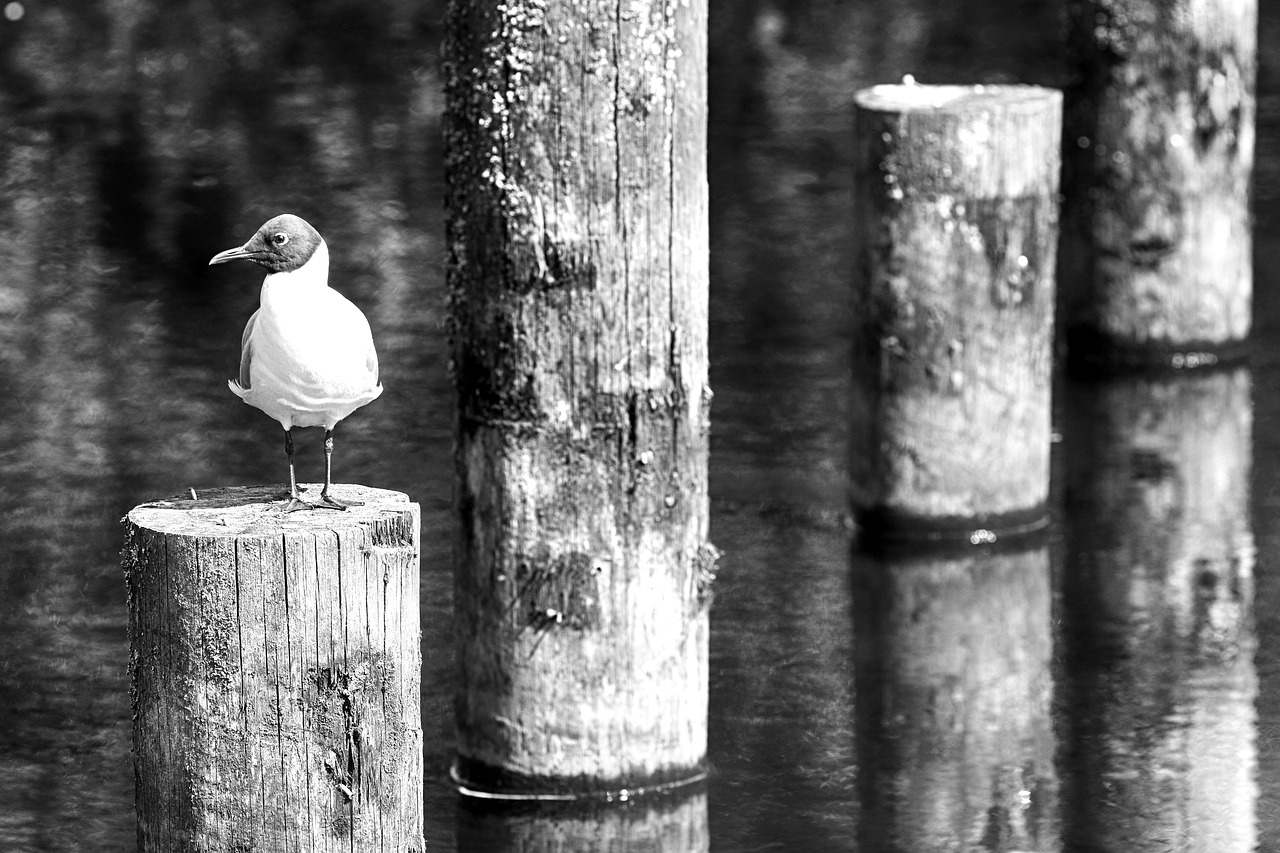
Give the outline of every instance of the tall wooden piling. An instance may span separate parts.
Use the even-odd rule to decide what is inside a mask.
[[[534,796],[675,784],[700,775],[706,747],[709,585],[717,552],[707,542],[708,387],[707,372],[706,0],[648,0],[620,5],[589,0],[452,0],[446,13],[446,161],[453,367],[457,396],[456,456],[457,758],[454,774],[463,791]]]
[[[855,95],[855,268],[853,296],[855,394],[852,403],[852,499],[865,537],[979,535],[1038,526],[1044,522],[1049,478],[1051,379],[1061,96],[1057,91],[1027,86],[929,86],[911,84],[871,87]]]
[[[1062,229],[1059,320],[1072,364],[1103,367],[1135,363],[1194,366],[1240,355],[1251,324],[1252,271],[1249,190],[1254,153],[1257,0],[1074,0],[1067,4],[1069,63],[1064,109]]]
[[[147,853],[247,850],[329,851],[354,849],[400,853],[423,850],[422,728],[420,711],[419,510],[401,493],[356,486],[336,486],[338,498],[363,501],[365,505],[343,512],[320,510],[282,514],[267,488],[219,489],[138,506],[125,517],[126,543],[122,555],[129,597],[138,849]]]

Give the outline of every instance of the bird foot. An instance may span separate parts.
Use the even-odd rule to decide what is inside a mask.
[[[297,485],[296,492],[285,491],[279,498],[282,504],[281,512],[286,513],[301,511],[322,509],[344,511],[349,508],[363,506],[363,502],[351,500],[340,500],[331,496],[326,489],[321,491],[319,499],[314,501],[307,500],[303,496],[308,490],[307,486]]]
[[[356,502],[342,502],[323,496],[319,501],[311,502],[298,498],[289,497],[285,502],[281,510],[285,514],[299,511],[322,510],[326,509],[344,511],[353,506],[359,506],[363,504]]]
[[[314,506],[339,510],[345,510],[349,508],[363,506],[363,502],[357,501],[346,501],[338,500],[322,492],[320,501]]]

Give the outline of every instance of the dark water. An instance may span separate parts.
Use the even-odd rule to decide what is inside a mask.
[[[119,517],[136,503],[185,489],[283,478],[277,427],[226,391],[259,277],[204,262],[283,209],[317,223],[333,250],[333,280],[369,314],[381,351],[386,394],[341,427],[337,477],[404,491],[421,504],[428,849],[1072,851],[1280,850],[1280,375],[1280,305],[1272,272],[1280,267],[1280,96],[1271,59],[1280,45],[1278,17],[1262,9],[1256,243],[1256,353],[1250,368],[1196,377],[1062,384],[1058,399],[1057,524],[1048,544],[1011,551],[884,562],[853,554],[843,508],[850,98],[856,87],[912,74],[924,82],[1062,82],[1056,7],[1032,2],[713,1],[711,26],[712,380],[716,392],[711,476],[713,540],[726,552],[713,615],[709,785],[689,796],[600,812],[490,812],[461,802],[444,778],[450,756],[450,394],[445,359],[438,2],[91,3],[9,3],[0,31],[0,851],[129,851],[134,840],[124,596],[118,561]],[[301,476],[314,481],[321,469],[320,435],[300,433]]]

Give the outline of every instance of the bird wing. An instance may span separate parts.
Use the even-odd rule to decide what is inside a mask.
[[[247,323],[242,336],[240,369],[238,381],[242,389],[249,390],[251,383],[251,367],[253,356],[251,337],[260,313],[261,308],[251,316]]]
[[[379,383],[379,369],[378,358],[371,335],[368,342],[366,357],[366,368],[372,378],[372,384],[376,387]]]

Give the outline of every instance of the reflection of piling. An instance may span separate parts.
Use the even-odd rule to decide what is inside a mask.
[[[631,801],[589,801],[558,803],[516,803],[466,799],[458,810],[458,849],[500,853],[545,853],[606,850],[612,853],[706,853],[711,849],[705,785],[662,796],[650,796]]]
[[[538,794],[675,783],[699,776],[706,749],[709,584],[716,555],[707,537],[707,196],[705,162],[705,0],[677,4],[647,0],[619,9],[567,0],[453,0],[447,17],[445,122],[455,386],[458,392],[455,597],[458,614],[457,778],[465,792]]]
[[[1062,664],[1058,703],[1063,710],[1063,814],[1064,838],[1071,849],[1147,850],[1155,838],[1174,848],[1242,853],[1255,850],[1254,718],[1253,541],[1249,518],[1251,411],[1249,374],[1240,370],[1158,377],[1118,377],[1088,386],[1069,384],[1064,392],[1063,454],[1066,473],[1065,558],[1061,593]]]
[[[898,527],[1015,528],[1043,522],[1048,492],[1052,337],[1061,95],[1055,91],[1025,86],[962,87],[905,85],[874,87],[857,93],[855,116],[856,173],[855,392],[852,407],[852,496],[867,535],[875,537]]]
[[[1059,322],[1075,364],[1127,362],[1196,364],[1234,354],[1250,330],[1252,285],[1249,186],[1253,160],[1257,3],[1251,0],[1075,0],[1067,4],[1071,83],[1065,92],[1063,192]]]
[[[129,598],[139,850],[160,853],[214,850],[330,850],[336,847],[385,852],[422,851],[423,816],[418,543],[419,509],[398,492],[339,486],[338,498],[365,501],[365,506],[344,512],[318,510],[281,515],[265,490],[221,489],[136,507],[126,517],[125,567]]]
[[[970,549],[966,555],[923,554],[872,561],[855,558],[855,683],[861,817],[860,846],[866,850],[924,853],[959,850],[1057,850],[1057,808],[1051,706],[1052,702],[1049,553],[1046,545],[1002,552]]]

